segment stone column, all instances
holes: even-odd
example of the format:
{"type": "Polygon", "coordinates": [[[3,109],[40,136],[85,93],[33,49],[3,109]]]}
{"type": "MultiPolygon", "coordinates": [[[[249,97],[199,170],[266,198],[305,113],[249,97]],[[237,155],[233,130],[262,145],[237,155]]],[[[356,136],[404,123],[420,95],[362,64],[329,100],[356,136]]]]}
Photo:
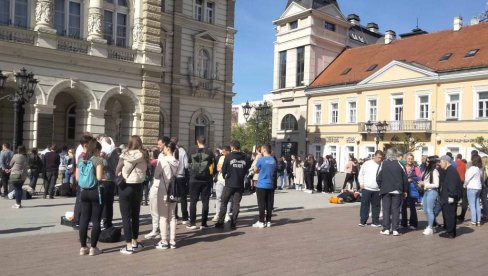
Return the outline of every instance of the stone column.
{"type": "Polygon", "coordinates": [[[108,55],[107,45],[107,41],[103,37],[102,29],[103,15],[103,0],[90,0],[89,3],[87,27],[88,27],[88,33],[87,40],[91,43],[89,51],[89,54],[94,56],[107,57],[108,55]]]}
{"type": "Polygon", "coordinates": [[[35,16],[36,24],[34,30],[47,33],[53,34],[57,33],[53,26],[54,22],[53,20],[54,12],[54,0],[37,0],[36,5],[35,12],[35,16]]]}

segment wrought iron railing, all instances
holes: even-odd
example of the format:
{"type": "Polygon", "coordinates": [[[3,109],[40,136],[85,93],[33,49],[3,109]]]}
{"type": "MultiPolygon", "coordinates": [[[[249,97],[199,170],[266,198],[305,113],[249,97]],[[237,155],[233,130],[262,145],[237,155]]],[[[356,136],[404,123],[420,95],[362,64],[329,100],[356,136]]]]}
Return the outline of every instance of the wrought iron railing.
{"type": "MultiPolygon", "coordinates": [[[[386,132],[432,132],[432,122],[427,120],[408,120],[406,121],[387,121],[388,126],[386,128],[386,132]]],[[[362,122],[358,124],[359,132],[362,133],[368,133],[368,127],[366,122],[362,122]]],[[[373,124],[370,128],[371,133],[377,133],[376,122],[373,122],[373,124]]]]}

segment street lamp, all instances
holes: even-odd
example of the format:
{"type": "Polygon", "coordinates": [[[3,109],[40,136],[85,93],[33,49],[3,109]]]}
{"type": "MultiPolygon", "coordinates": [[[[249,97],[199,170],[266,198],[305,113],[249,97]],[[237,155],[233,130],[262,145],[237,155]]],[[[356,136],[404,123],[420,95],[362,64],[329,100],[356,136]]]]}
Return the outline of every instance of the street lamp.
{"type": "Polygon", "coordinates": [[[366,122],[368,123],[365,123],[368,134],[369,134],[372,132],[373,124],[376,128],[376,131],[374,140],[376,144],[376,149],[377,151],[379,147],[379,143],[383,137],[385,132],[386,132],[388,125],[388,124],[386,121],[374,123],[370,121],[366,122]]]}
{"type": "MultiPolygon", "coordinates": [[[[35,92],[35,88],[38,82],[34,77],[33,72],[27,73],[27,69],[23,68],[19,72],[15,74],[17,86],[13,94],[6,95],[6,96],[0,99],[8,99],[14,103],[14,114],[13,145],[13,149],[16,149],[18,145],[21,145],[23,140],[23,127],[24,105],[31,99],[35,92]]],[[[0,70],[0,88],[4,87],[7,77],[3,75],[0,70]]]]}
{"type": "Polygon", "coordinates": [[[256,113],[255,120],[255,145],[254,147],[256,152],[258,140],[257,134],[260,121],[266,117],[271,107],[271,105],[266,102],[257,104],[258,105],[250,105],[248,101],[247,101],[245,105],[242,106],[245,119],[247,123],[251,115],[251,111],[253,107],[254,108],[256,113]]]}

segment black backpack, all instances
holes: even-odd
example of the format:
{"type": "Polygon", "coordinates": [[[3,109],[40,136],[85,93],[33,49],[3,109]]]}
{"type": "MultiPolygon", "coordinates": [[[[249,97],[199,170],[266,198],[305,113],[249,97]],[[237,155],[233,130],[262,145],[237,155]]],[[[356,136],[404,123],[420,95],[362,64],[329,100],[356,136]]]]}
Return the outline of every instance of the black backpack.
{"type": "Polygon", "coordinates": [[[107,228],[102,231],[101,232],[99,238],[99,242],[106,243],[116,243],[121,241],[121,228],[113,227],[114,226],[107,228]]]}
{"type": "Polygon", "coordinates": [[[211,161],[211,157],[209,153],[205,151],[197,151],[197,152],[191,155],[191,157],[190,172],[193,177],[198,180],[203,180],[207,181],[211,179],[210,170],[211,161]]]}

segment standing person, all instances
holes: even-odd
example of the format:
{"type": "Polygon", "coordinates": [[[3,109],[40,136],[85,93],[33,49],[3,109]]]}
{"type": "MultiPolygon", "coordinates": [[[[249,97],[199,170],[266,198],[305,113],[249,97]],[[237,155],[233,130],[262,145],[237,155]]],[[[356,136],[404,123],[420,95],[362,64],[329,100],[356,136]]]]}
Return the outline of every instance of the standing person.
{"type": "Polygon", "coordinates": [[[419,167],[415,163],[413,154],[409,153],[406,156],[406,162],[405,169],[407,174],[409,186],[407,198],[403,199],[402,210],[402,217],[401,224],[402,228],[407,228],[408,226],[410,230],[416,230],[418,226],[418,219],[417,215],[416,204],[419,200],[420,195],[419,190],[418,181],[420,181],[422,175],[419,167]],[[411,210],[410,211],[410,220],[408,217],[407,209],[411,210]]]}
{"type": "Polygon", "coordinates": [[[188,156],[187,152],[185,148],[179,145],[177,137],[172,137],[171,141],[175,143],[177,146],[175,153],[175,158],[179,161],[178,170],[176,178],[177,184],[181,193],[180,204],[180,209],[177,203],[176,210],[176,216],[178,221],[178,209],[182,210],[181,211],[182,224],[185,225],[188,223],[189,216],[188,211],[188,199],[187,199],[189,192],[189,185],[188,187],[189,175],[188,169],[189,167],[188,160],[188,156]]]}
{"type": "Polygon", "coordinates": [[[278,179],[280,185],[278,187],[279,190],[283,190],[285,188],[286,184],[286,180],[287,176],[286,175],[286,162],[283,156],[278,159],[277,169],[277,173],[278,179]]]}
{"type": "Polygon", "coordinates": [[[483,176],[483,166],[481,157],[478,155],[474,155],[471,160],[472,166],[466,171],[465,180],[466,180],[464,185],[467,190],[467,195],[469,203],[469,207],[471,215],[471,226],[481,226],[481,220],[480,197],[482,188],[483,176]]]}
{"type": "Polygon", "coordinates": [[[428,156],[426,155],[422,155],[421,158],[421,162],[419,166],[420,169],[422,174],[426,171],[427,165],[428,156]]]}
{"type": "MultiPolygon", "coordinates": [[[[262,147],[256,147],[256,152],[252,154],[255,154],[255,157],[253,161],[252,168],[256,167],[257,161],[262,157],[261,148],[262,147]]],[[[254,188],[255,189],[259,176],[259,173],[255,171],[254,171],[252,179],[252,185],[254,188]]]]}
{"type": "Polygon", "coordinates": [[[60,160],[59,171],[58,169],[59,176],[58,174],[58,179],[60,179],[62,185],[64,185],[68,182],[64,182],[65,180],[65,172],[66,172],[69,160],[68,153],[68,147],[65,145],[64,145],[59,153],[60,160]]]}
{"type": "Polygon", "coordinates": [[[43,198],[46,199],[48,195],[50,199],[54,199],[54,193],[56,182],[58,177],[58,173],[60,164],[60,155],[56,152],[58,147],[54,144],[49,147],[49,151],[43,156],[44,160],[45,167],[44,169],[46,177],[45,176],[44,190],[44,194],[43,198]]]}
{"type": "Polygon", "coordinates": [[[467,169],[467,165],[461,160],[463,159],[461,154],[456,155],[456,168],[461,180],[461,185],[463,185],[463,191],[461,207],[461,211],[460,215],[457,216],[457,219],[461,222],[463,222],[465,218],[465,215],[467,211],[468,207],[468,203],[467,190],[464,185],[465,181],[465,177],[467,169]]]}
{"type": "Polygon", "coordinates": [[[436,216],[435,211],[435,206],[438,199],[438,193],[440,181],[439,171],[437,170],[437,166],[438,156],[431,156],[427,158],[421,180],[417,184],[424,189],[423,204],[424,213],[426,214],[428,224],[426,228],[423,232],[424,235],[433,235],[433,228],[436,216]]]}
{"type": "Polygon", "coordinates": [[[23,190],[22,187],[27,177],[28,163],[28,159],[26,149],[24,146],[19,146],[17,149],[17,153],[13,156],[9,164],[10,170],[9,168],[10,176],[9,181],[13,186],[15,190],[15,196],[16,204],[13,205],[12,208],[17,209],[21,208],[21,202],[23,194],[23,190]]]}
{"type": "Polygon", "coordinates": [[[386,159],[380,166],[377,176],[377,182],[380,189],[380,194],[382,198],[383,216],[383,230],[379,233],[385,235],[390,235],[390,229],[394,236],[399,236],[398,230],[400,210],[402,199],[407,197],[408,185],[408,180],[404,168],[397,159],[397,151],[394,147],[387,150],[386,159]]]}
{"type": "Polygon", "coordinates": [[[306,188],[305,192],[311,194],[313,193],[315,171],[316,167],[316,163],[314,159],[313,155],[309,154],[307,157],[307,159],[304,163],[304,168],[305,178],[306,188]]]}
{"type": "Polygon", "coordinates": [[[177,148],[175,143],[170,141],[166,143],[162,153],[158,158],[157,166],[156,166],[154,174],[154,181],[153,185],[158,189],[158,210],[161,235],[161,241],[156,246],[156,248],[164,250],[169,248],[174,249],[176,248],[176,209],[177,203],[168,201],[168,196],[169,186],[172,179],[176,182],[176,177],[179,165],[180,162],[176,159],[174,155],[177,148]],[[169,230],[169,236],[168,233],[168,228],[169,230]]]}
{"type": "Polygon", "coordinates": [[[372,227],[381,227],[379,218],[381,206],[380,189],[377,182],[376,177],[378,170],[383,158],[383,152],[378,149],[375,153],[374,158],[364,163],[359,172],[358,178],[360,185],[362,193],[361,199],[360,216],[360,221],[359,226],[363,227],[366,226],[369,216],[370,206],[372,210],[372,227]]]}
{"type": "Polygon", "coordinates": [[[328,163],[325,162],[324,157],[319,157],[319,159],[316,165],[317,182],[316,191],[320,193],[325,193],[326,185],[326,173],[328,169],[328,163]]]}
{"type": "Polygon", "coordinates": [[[296,190],[302,191],[303,189],[304,191],[304,182],[305,178],[304,173],[304,164],[302,161],[301,157],[297,157],[295,164],[295,169],[294,167],[295,175],[295,179],[294,179],[296,190]]]}
{"type": "Polygon", "coordinates": [[[9,164],[14,154],[10,149],[10,144],[5,142],[2,146],[2,150],[0,153],[0,178],[3,189],[3,194],[0,196],[5,197],[7,197],[8,193],[8,185],[9,175],[10,175],[8,171],[10,170],[9,164]]]}
{"type": "Polygon", "coordinates": [[[210,171],[210,167],[214,164],[214,154],[206,148],[206,141],[205,137],[201,136],[197,138],[197,149],[191,156],[189,161],[190,173],[190,223],[186,228],[192,230],[197,229],[196,224],[196,205],[200,196],[202,203],[202,214],[201,229],[208,228],[207,222],[208,218],[210,194],[211,193],[213,176],[210,171]]]}
{"type": "Polygon", "coordinates": [[[295,169],[296,158],[295,155],[291,155],[291,158],[289,162],[288,163],[287,167],[288,183],[288,188],[294,189],[295,187],[294,177],[295,169]]]}
{"type": "Polygon", "coordinates": [[[338,170],[337,169],[337,162],[333,156],[331,155],[329,155],[329,174],[328,183],[330,186],[330,193],[331,193],[335,192],[336,186],[335,180],[335,176],[338,170]]]}
{"type": "Polygon", "coordinates": [[[352,185],[351,186],[351,191],[353,188],[353,184],[354,178],[353,171],[354,163],[353,159],[354,159],[351,155],[350,158],[345,167],[345,172],[346,174],[342,189],[342,192],[347,189],[348,189],[348,184],[352,185]]]}
{"type": "MultiPolygon", "coordinates": [[[[358,178],[359,170],[360,168],[358,160],[355,158],[353,158],[353,162],[352,173],[354,181],[356,184],[356,190],[359,191],[360,189],[358,178]]],[[[353,187],[351,183],[351,190],[352,188],[353,190],[352,186],[353,187]]]]}
{"type": "Polygon", "coordinates": [[[88,144],[85,157],[79,160],[77,174],[77,178],[79,179],[81,207],[81,214],[79,232],[79,239],[81,244],[80,255],[87,255],[94,256],[103,252],[97,248],[97,245],[101,230],[102,201],[102,197],[100,193],[100,182],[104,177],[104,169],[103,160],[100,156],[102,145],[92,138],[88,144]],[[92,224],[92,228],[90,237],[91,245],[90,249],[87,246],[87,234],[90,220],[92,224]]]}
{"type": "Polygon", "coordinates": [[[483,170],[483,175],[482,190],[481,194],[482,200],[481,198],[482,210],[482,215],[481,220],[483,221],[487,221],[488,217],[488,209],[487,205],[488,205],[486,201],[488,201],[486,193],[487,193],[488,185],[488,156],[484,156],[483,158],[482,156],[483,170]]]}
{"type": "Polygon", "coordinates": [[[274,202],[273,174],[276,168],[276,163],[275,159],[271,155],[271,145],[263,145],[262,148],[263,157],[257,162],[255,169],[259,174],[259,177],[257,185],[257,192],[256,190],[259,213],[259,219],[256,223],[251,226],[258,228],[271,227],[271,221],[274,202]]]}
{"type": "Polygon", "coordinates": [[[109,228],[113,226],[112,222],[113,220],[113,207],[116,185],[115,186],[116,169],[119,162],[119,156],[115,150],[115,145],[111,137],[103,137],[100,143],[102,147],[101,156],[103,161],[104,171],[104,177],[100,187],[102,196],[102,203],[103,203],[101,216],[102,220],[102,226],[105,228],[109,228]]]}
{"type": "MultiPolygon", "coordinates": [[[[219,221],[219,215],[221,207],[223,191],[225,186],[225,179],[223,175],[222,170],[224,163],[225,158],[231,151],[231,147],[227,146],[225,146],[222,150],[222,154],[219,159],[218,161],[217,168],[218,175],[217,177],[217,181],[215,185],[216,194],[215,215],[212,221],[215,222],[219,221]]],[[[230,221],[230,218],[229,214],[232,206],[229,202],[227,205],[227,210],[226,214],[225,221],[226,222],[230,221]]]]}
{"type": "Polygon", "coordinates": [[[134,134],[129,140],[127,150],[120,155],[118,165],[116,171],[116,175],[122,175],[125,180],[126,184],[119,188],[119,201],[126,246],[119,251],[123,254],[132,254],[141,250],[145,247],[138,242],[139,228],[139,222],[142,194],[142,183],[145,179],[148,163],[149,165],[149,154],[144,148],[141,138],[134,134]]]}
{"type": "Polygon", "coordinates": [[[239,150],[241,146],[239,141],[235,140],[230,143],[231,153],[226,156],[222,168],[222,174],[225,180],[225,184],[222,195],[222,202],[220,206],[219,215],[218,214],[219,219],[215,227],[218,228],[223,228],[224,224],[224,220],[222,218],[227,216],[226,206],[232,198],[233,203],[231,223],[231,228],[235,229],[240,208],[240,204],[244,190],[244,179],[248,170],[249,170],[252,162],[249,156],[239,150]]]}
{"type": "Polygon", "coordinates": [[[334,192],[334,185],[332,180],[334,173],[335,175],[334,167],[334,163],[332,162],[333,160],[331,155],[326,155],[325,160],[326,163],[327,161],[328,167],[327,171],[325,174],[325,192],[329,193],[329,194],[334,192]]]}
{"type": "Polygon", "coordinates": [[[30,172],[29,174],[30,182],[30,186],[33,190],[35,192],[38,179],[39,175],[43,169],[43,164],[41,159],[38,153],[38,149],[36,148],[31,149],[31,154],[28,159],[30,172]]]}
{"type": "Polygon", "coordinates": [[[64,177],[64,179],[63,183],[66,183],[70,189],[71,183],[71,178],[73,174],[74,168],[73,169],[74,159],[74,149],[69,149],[68,151],[67,158],[68,156],[68,161],[65,172],[64,177]]]}
{"type": "Polygon", "coordinates": [[[77,148],[75,152],[73,167],[74,167],[74,172],[73,172],[75,176],[74,185],[76,188],[76,197],[74,209],[74,229],[77,229],[81,215],[81,208],[80,189],[77,184],[77,180],[78,180],[76,176],[77,165],[79,160],[83,160],[86,154],[88,143],[94,138],[87,133],[85,133],[80,139],[80,143],[77,148]]]}
{"type": "Polygon", "coordinates": [[[440,166],[443,171],[444,169],[444,174],[441,178],[440,202],[441,202],[444,221],[446,232],[441,234],[440,237],[452,239],[456,238],[456,210],[457,204],[459,200],[462,196],[462,187],[460,183],[461,181],[456,169],[451,165],[452,159],[447,155],[445,155],[440,158],[440,166]]]}

